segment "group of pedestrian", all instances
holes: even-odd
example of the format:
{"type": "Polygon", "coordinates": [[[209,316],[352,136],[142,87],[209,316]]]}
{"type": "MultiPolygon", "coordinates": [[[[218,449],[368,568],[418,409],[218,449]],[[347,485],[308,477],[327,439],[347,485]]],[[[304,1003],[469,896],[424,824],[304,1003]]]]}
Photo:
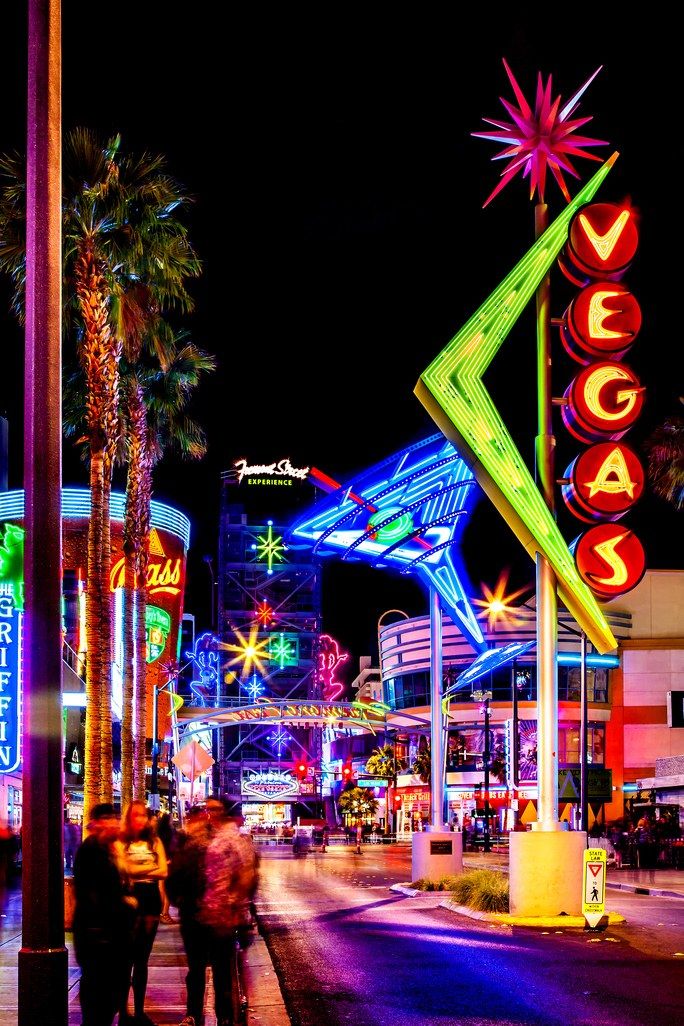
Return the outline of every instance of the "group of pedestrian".
{"type": "Polygon", "coordinates": [[[189,810],[186,826],[172,848],[161,841],[155,819],[140,800],[130,803],[121,822],[111,803],[98,804],[92,809],[85,839],[76,852],[73,865],[75,900],[73,927],[75,956],[81,969],[80,998],[83,1026],[111,1026],[118,1013],[118,1026],[155,1026],[145,1010],[149,960],[160,921],[168,921],[169,902],[178,908],[188,970],[186,978],[187,1013],[180,1026],[203,1026],[206,968],[211,965],[218,1026],[232,1026],[231,981],[236,932],[248,930],[251,919],[251,903],[257,884],[256,858],[251,838],[241,833],[224,800],[210,797],[204,807],[189,810]],[[133,991],[133,1014],[129,1013],[129,993],[133,991]]]}

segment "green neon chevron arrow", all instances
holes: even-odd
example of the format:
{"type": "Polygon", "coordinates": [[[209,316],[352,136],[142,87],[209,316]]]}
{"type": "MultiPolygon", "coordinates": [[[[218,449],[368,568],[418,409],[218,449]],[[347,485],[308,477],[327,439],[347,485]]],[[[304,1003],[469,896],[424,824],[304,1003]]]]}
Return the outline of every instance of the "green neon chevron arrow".
{"type": "Polygon", "coordinates": [[[537,287],[550,268],[566,240],[570,221],[580,207],[591,200],[619,155],[615,152],[604,164],[423,373],[416,386],[415,393],[446,436],[455,443],[471,465],[477,480],[533,559],[540,551],[553,568],[562,600],[600,654],[616,649],[617,643],[595,598],[579,575],[573,558],[549,510],[482,381],[482,377],[537,287]]]}

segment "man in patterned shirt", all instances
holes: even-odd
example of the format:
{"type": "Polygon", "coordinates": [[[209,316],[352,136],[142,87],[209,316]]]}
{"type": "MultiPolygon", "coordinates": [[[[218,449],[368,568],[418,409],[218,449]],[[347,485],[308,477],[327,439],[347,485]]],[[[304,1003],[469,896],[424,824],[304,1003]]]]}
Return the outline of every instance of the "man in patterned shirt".
{"type": "Polygon", "coordinates": [[[256,887],[256,864],[251,838],[242,835],[228,814],[227,803],[219,798],[210,796],[203,811],[190,811],[186,837],[175,854],[167,884],[169,898],[179,911],[180,925],[188,966],[186,979],[187,1014],[179,1026],[203,1026],[206,967],[211,965],[214,990],[214,1002],[218,1026],[232,1026],[231,979],[236,931],[244,927],[248,920],[250,903],[256,887]]]}

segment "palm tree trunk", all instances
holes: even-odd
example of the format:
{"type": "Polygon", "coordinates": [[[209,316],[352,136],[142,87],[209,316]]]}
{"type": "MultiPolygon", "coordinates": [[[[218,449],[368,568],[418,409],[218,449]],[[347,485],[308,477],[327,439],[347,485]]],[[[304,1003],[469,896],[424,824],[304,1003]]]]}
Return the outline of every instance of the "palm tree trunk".
{"type": "Polygon", "coordinates": [[[109,322],[107,292],[100,262],[95,255],[92,238],[85,237],[75,263],[75,280],[84,333],[79,353],[87,380],[86,419],[90,452],[91,516],[89,530],[86,612],[87,661],[86,672],[86,738],[84,768],[84,801],[86,817],[95,801],[107,801],[112,799],[112,759],[111,684],[112,628],[110,582],[111,545],[109,510],[114,449],[118,438],[118,367],[122,344],[113,336],[109,322]]]}
{"type": "Polygon", "coordinates": [[[102,698],[101,682],[102,674],[103,650],[101,646],[101,597],[97,585],[98,569],[102,561],[102,525],[101,512],[96,506],[95,497],[101,495],[99,480],[103,475],[102,454],[91,453],[90,469],[91,511],[88,535],[86,607],[85,614],[86,648],[86,719],[84,763],[84,824],[88,819],[91,808],[102,800],[100,765],[101,739],[101,714],[100,709],[102,698]]]}
{"type": "Polygon", "coordinates": [[[101,642],[105,656],[105,661],[102,666],[100,718],[100,737],[101,741],[100,762],[103,801],[112,801],[113,793],[112,771],[113,767],[112,740],[112,671],[113,651],[112,606],[110,586],[111,560],[111,535],[110,512],[111,478],[111,462],[105,458],[105,470],[103,482],[102,509],[102,538],[103,546],[99,585],[102,597],[101,622],[101,642]]]}
{"type": "MultiPolygon", "coordinates": [[[[136,766],[138,784],[141,800],[145,799],[145,781],[147,729],[147,697],[146,626],[146,586],[149,557],[149,536],[151,524],[151,459],[149,451],[149,434],[146,427],[140,478],[140,513],[139,526],[141,543],[138,551],[137,584],[137,607],[136,664],[137,668],[136,683],[136,711],[138,726],[137,736],[138,744],[136,766]]],[[[157,739],[152,738],[153,746],[157,739]]]]}
{"type": "Polygon", "coordinates": [[[133,800],[133,711],[135,660],[135,573],[134,566],[135,556],[124,539],[124,578],[123,601],[123,684],[121,734],[121,798],[122,808],[126,807],[133,800]]]}
{"type": "Polygon", "coordinates": [[[146,794],[147,735],[147,688],[146,635],[146,601],[145,574],[137,573],[138,585],[136,589],[136,615],[135,662],[136,667],[135,684],[136,737],[135,758],[135,798],[145,802],[146,794]]]}

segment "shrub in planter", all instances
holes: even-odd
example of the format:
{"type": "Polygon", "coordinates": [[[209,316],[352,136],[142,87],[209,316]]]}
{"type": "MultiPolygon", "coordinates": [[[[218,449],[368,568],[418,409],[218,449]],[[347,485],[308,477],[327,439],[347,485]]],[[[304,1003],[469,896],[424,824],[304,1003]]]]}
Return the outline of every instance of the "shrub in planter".
{"type": "Polygon", "coordinates": [[[509,912],[509,888],[508,879],[503,873],[492,870],[477,869],[456,878],[452,889],[453,899],[457,904],[464,905],[479,911],[492,912],[509,912]]]}

